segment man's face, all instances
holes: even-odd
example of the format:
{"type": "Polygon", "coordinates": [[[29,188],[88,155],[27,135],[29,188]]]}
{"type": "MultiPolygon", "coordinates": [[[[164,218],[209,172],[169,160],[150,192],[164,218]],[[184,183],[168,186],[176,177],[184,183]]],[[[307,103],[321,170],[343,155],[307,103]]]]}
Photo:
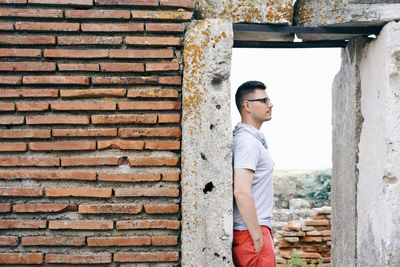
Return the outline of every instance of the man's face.
{"type": "Polygon", "coordinates": [[[265,90],[259,89],[257,89],[254,93],[250,94],[247,96],[244,104],[249,106],[250,114],[254,120],[255,120],[262,123],[262,122],[271,120],[272,116],[272,110],[273,104],[269,100],[268,96],[265,90]]]}

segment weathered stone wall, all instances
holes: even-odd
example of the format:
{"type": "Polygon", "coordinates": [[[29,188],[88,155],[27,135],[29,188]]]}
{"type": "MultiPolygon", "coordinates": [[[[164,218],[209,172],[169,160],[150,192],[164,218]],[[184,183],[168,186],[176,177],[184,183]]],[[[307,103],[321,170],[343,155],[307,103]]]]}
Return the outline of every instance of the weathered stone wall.
{"type": "Polygon", "coordinates": [[[400,266],[400,232],[399,228],[400,218],[399,210],[400,206],[400,189],[399,184],[400,164],[400,92],[400,23],[391,22],[384,27],[378,38],[369,45],[365,50],[360,69],[361,89],[361,112],[364,119],[359,146],[359,177],[357,195],[357,211],[358,215],[357,236],[357,266],[400,266]]]}

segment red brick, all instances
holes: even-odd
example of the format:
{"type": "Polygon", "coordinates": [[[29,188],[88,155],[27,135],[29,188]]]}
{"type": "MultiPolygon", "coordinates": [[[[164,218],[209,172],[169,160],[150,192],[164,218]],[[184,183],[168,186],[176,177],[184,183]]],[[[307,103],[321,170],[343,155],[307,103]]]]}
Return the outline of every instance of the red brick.
{"type": "Polygon", "coordinates": [[[68,98],[82,98],[99,97],[103,97],[101,98],[108,97],[124,97],[126,94],[126,89],[120,88],[114,89],[110,88],[108,89],[96,89],[76,90],[60,90],[60,93],[61,97],[68,98]]]}
{"type": "Polygon", "coordinates": [[[14,103],[0,102],[0,111],[14,111],[15,109],[15,105],[14,103]]]}
{"type": "Polygon", "coordinates": [[[28,237],[22,237],[21,241],[21,245],[24,246],[84,246],[85,244],[85,238],[83,237],[78,237],[56,236],[30,236],[28,237]]]}
{"type": "Polygon", "coordinates": [[[128,221],[118,221],[116,224],[116,229],[119,230],[144,229],[173,229],[175,230],[180,229],[180,222],[176,220],[130,220],[128,221]]]}
{"type": "Polygon", "coordinates": [[[61,166],[118,166],[119,164],[119,157],[95,157],[91,158],[61,158],[61,166]]]}
{"type": "Polygon", "coordinates": [[[0,152],[8,152],[6,151],[13,152],[22,152],[27,150],[27,144],[23,143],[0,143],[0,152]]]}
{"type": "Polygon", "coordinates": [[[140,236],[136,236],[134,237],[110,237],[88,238],[87,240],[89,248],[90,247],[96,246],[97,247],[118,246],[147,246],[151,245],[151,237],[140,236]]]}
{"type": "Polygon", "coordinates": [[[171,182],[176,182],[180,180],[180,176],[179,173],[162,173],[162,181],[171,182]]]}
{"type": "Polygon", "coordinates": [[[110,140],[106,140],[104,141],[100,140],[96,142],[99,150],[113,149],[128,150],[142,150],[144,147],[144,141],[130,141],[110,140]]]}
{"type": "Polygon", "coordinates": [[[177,252],[149,253],[137,252],[139,253],[115,253],[114,256],[114,261],[117,262],[175,262],[179,260],[179,255],[177,252]]]}
{"type": "MultiPolygon", "coordinates": [[[[27,44],[33,45],[37,45],[41,44],[42,45],[46,44],[50,45],[54,45],[56,44],[56,40],[54,36],[42,35],[41,36],[35,35],[0,35],[0,44],[24,45],[29,45],[27,44]]],[[[1,14],[1,9],[0,12],[1,14]]]]}
{"type": "Polygon", "coordinates": [[[14,27],[13,23],[9,23],[1,22],[0,25],[0,30],[9,31],[13,31],[14,29],[14,27]]]}
{"type": "MultiPolygon", "coordinates": [[[[130,19],[130,12],[127,10],[66,10],[65,13],[65,18],[70,19],[68,18],[83,19],[130,19]]],[[[82,24],[82,30],[85,31],[84,28],[86,24],[82,24]]]]}
{"type": "Polygon", "coordinates": [[[46,254],[45,257],[45,263],[58,264],[98,264],[111,263],[112,259],[112,254],[108,253],[97,253],[95,254],[46,254]]]}
{"type": "Polygon", "coordinates": [[[106,84],[104,85],[117,84],[128,84],[126,85],[133,84],[157,84],[158,82],[158,77],[156,76],[139,77],[129,76],[122,77],[120,76],[115,76],[113,77],[93,77],[92,80],[92,84],[97,85],[106,84]]]}
{"type": "Polygon", "coordinates": [[[122,44],[122,37],[106,36],[59,36],[58,38],[57,36],[57,41],[58,45],[117,45],[122,44]]]}
{"type": "Polygon", "coordinates": [[[45,229],[46,227],[47,221],[45,220],[0,220],[0,229],[45,229]]]}
{"type": "Polygon", "coordinates": [[[118,188],[114,189],[116,198],[117,197],[178,197],[179,195],[179,189],[175,188],[147,188],[137,187],[135,188],[118,188]]]}
{"type": "Polygon", "coordinates": [[[47,22],[49,23],[41,22],[16,22],[15,25],[15,29],[18,31],[65,31],[63,32],[79,31],[80,27],[80,23],[63,23],[47,22]]]}
{"type": "Polygon", "coordinates": [[[62,101],[58,102],[52,102],[51,105],[51,110],[56,111],[71,111],[90,110],[104,110],[109,111],[116,110],[116,103],[111,101],[62,101]]]}
{"type": "Polygon", "coordinates": [[[0,84],[5,84],[16,85],[21,84],[22,78],[21,76],[6,76],[0,75],[0,84]]]}
{"type": "Polygon", "coordinates": [[[55,71],[56,67],[55,63],[49,62],[0,62],[0,71],[55,71]]]}
{"type": "Polygon", "coordinates": [[[86,188],[47,188],[45,189],[45,193],[46,197],[78,197],[99,198],[111,198],[112,196],[112,189],[110,188],[99,188],[90,187],[86,188]]]}
{"type": "Polygon", "coordinates": [[[181,23],[146,23],[145,26],[146,31],[155,32],[184,32],[186,25],[181,23]]]}
{"type": "Polygon", "coordinates": [[[58,9],[48,9],[18,8],[0,8],[0,17],[17,17],[38,18],[63,18],[63,11],[58,9]]]}
{"type": "Polygon", "coordinates": [[[15,170],[11,171],[0,171],[0,179],[36,179],[43,180],[41,179],[57,180],[78,180],[91,181],[96,180],[96,173],[93,172],[75,171],[53,170],[55,171],[41,170],[15,170]]]}
{"type": "Polygon", "coordinates": [[[178,237],[176,236],[152,236],[151,238],[151,242],[153,246],[168,246],[177,245],[178,243],[178,237]]]}
{"type": "Polygon", "coordinates": [[[192,9],[195,7],[195,0],[160,0],[160,6],[177,7],[181,7],[185,8],[192,9]]]}
{"type": "Polygon", "coordinates": [[[99,58],[108,58],[108,50],[93,49],[87,50],[62,49],[45,49],[44,52],[44,57],[49,58],[80,58],[84,59],[99,58]]]}
{"type": "Polygon", "coordinates": [[[89,119],[91,119],[87,116],[75,116],[70,115],[66,116],[28,116],[26,119],[26,124],[77,124],[89,124],[89,119]]]}
{"type": "Polygon", "coordinates": [[[301,240],[304,242],[322,242],[322,237],[320,236],[305,236],[304,238],[303,236],[301,240]]]}
{"type": "Polygon", "coordinates": [[[0,125],[14,125],[23,124],[24,122],[24,117],[22,116],[1,116],[0,119],[0,125]]]}
{"type": "Polygon", "coordinates": [[[52,136],[63,137],[73,137],[77,136],[81,137],[110,136],[117,136],[117,129],[115,128],[107,128],[103,129],[53,129],[52,132],[52,136]]]}
{"type": "Polygon", "coordinates": [[[3,48],[1,49],[0,50],[0,57],[40,57],[41,55],[41,50],[39,49],[21,49],[7,48],[3,48]]]}
{"type": "Polygon", "coordinates": [[[45,212],[43,213],[52,212],[62,212],[77,211],[77,205],[75,204],[14,204],[13,207],[13,212],[18,213],[34,213],[45,212]]]}
{"type": "Polygon", "coordinates": [[[144,24],[142,23],[82,23],[81,26],[83,32],[140,32],[144,31],[144,24]]]}
{"type": "Polygon", "coordinates": [[[100,68],[102,72],[144,72],[144,64],[142,63],[101,63],[100,66],[100,68]]]}
{"type": "Polygon", "coordinates": [[[99,182],[100,181],[113,182],[153,182],[160,181],[160,177],[161,178],[160,174],[121,174],[111,173],[113,174],[105,173],[100,173],[98,177],[99,182]]]}
{"type": "Polygon", "coordinates": [[[77,85],[88,85],[89,83],[89,78],[86,76],[24,76],[23,79],[23,84],[48,84],[77,85]]]}
{"type": "Polygon", "coordinates": [[[9,98],[30,97],[38,98],[42,97],[57,97],[58,95],[58,90],[56,89],[0,89],[0,98],[9,98]]]}
{"type": "Polygon", "coordinates": [[[43,189],[39,188],[19,188],[15,187],[13,188],[0,188],[0,196],[15,197],[41,197],[43,194],[43,189]]]}
{"type": "Polygon", "coordinates": [[[0,246],[17,246],[18,244],[18,237],[14,236],[0,236],[0,246]]]}
{"type": "Polygon", "coordinates": [[[35,151],[64,151],[85,150],[96,150],[96,142],[94,141],[57,141],[53,142],[30,142],[29,145],[30,150],[35,151]]]}
{"type": "Polygon", "coordinates": [[[147,46],[145,45],[154,46],[178,46],[182,43],[179,37],[148,37],[132,36],[130,37],[126,37],[125,40],[125,44],[132,45],[147,46]]]}
{"type": "Polygon", "coordinates": [[[181,115],[179,114],[159,114],[158,117],[158,123],[179,123],[181,120],[181,115]]]}
{"type": "Polygon", "coordinates": [[[179,137],[181,136],[181,132],[180,128],[176,127],[168,127],[164,128],[119,128],[118,132],[118,136],[122,138],[127,138],[146,137],[179,137]]]}
{"type": "Polygon", "coordinates": [[[178,213],[179,211],[179,204],[145,204],[144,207],[145,212],[149,214],[165,214],[178,213]]]}
{"type": "Polygon", "coordinates": [[[146,71],[176,71],[180,69],[179,63],[175,62],[164,62],[162,63],[146,63],[145,67],[146,69],[146,71]]]}
{"type": "Polygon", "coordinates": [[[179,157],[141,157],[139,158],[129,158],[128,160],[129,166],[177,166],[179,162],[179,157]]]}
{"type": "Polygon", "coordinates": [[[49,103],[45,102],[20,102],[16,104],[16,110],[21,112],[26,111],[45,111],[49,110],[49,103]]]}
{"type": "Polygon", "coordinates": [[[162,76],[164,77],[159,77],[159,83],[163,85],[181,85],[182,80],[181,76],[162,76]]]}
{"type": "Polygon", "coordinates": [[[79,63],[75,63],[67,64],[59,63],[58,65],[57,63],[58,70],[63,71],[99,71],[100,69],[98,64],[93,64],[79,63]]]}
{"type": "Polygon", "coordinates": [[[84,230],[108,230],[113,229],[113,221],[111,220],[57,220],[50,220],[49,223],[49,229],[63,229],[84,230]]]}
{"type": "Polygon", "coordinates": [[[121,110],[179,110],[181,107],[181,103],[177,101],[125,101],[127,102],[122,102],[118,103],[118,109],[121,110]]]}
{"type": "Polygon", "coordinates": [[[176,98],[179,96],[179,92],[177,90],[173,89],[154,89],[149,87],[149,88],[134,89],[128,90],[128,92],[127,96],[130,98],[176,98]]]}
{"type": "Polygon", "coordinates": [[[28,0],[28,3],[35,4],[46,4],[63,5],[70,5],[89,6],[93,6],[93,0],[28,0]]]}
{"type": "Polygon", "coordinates": [[[11,204],[9,203],[0,203],[0,213],[4,213],[11,212],[11,204]]]}
{"type": "Polygon", "coordinates": [[[132,10],[131,13],[133,19],[141,19],[162,20],[176,20],[187,21],[191,20],[193,14],[194,13],[181,10],[167,11],[163,11],[143,10],[132,10]]]}
{"type": "Polygon", "coordinates": [[[174,53],[172,49],[168,48],[169,49],[161,49],[141,50],[132,50],[134,49],[128,50],[110,50],[109,53],[109,57],[112,58],[139,58],[137,59],[144,58],[172,58],[174,57],[174,53]]]}
{"type": "Polygon", "coordinates": [[[122,5],[141,6],[158,6],[158,0],[95,0],[96,5],[122,5]]]}
{"type": "Polygon", "coordinates": [[[42,264],[43,262],[43,253],[0,253],[0,264],[42,264]]]}
{"type": "Polygon", "coordinates": [[[156,150],[179,150],[180,148],[180,141],[146,141],[145,144],[145,148],[143,149],[156,150]]]}
{"type": "Polygon", "coordinates": [[[143,206],[138,204],[90,204],[84,205],[86,204],[80,204],[79,207],[78,212],[82,214],[111,214],[109,213],[116,214],[139,214],[142,210],[143,206]]]}
{"type": "Polygon", "coordinates": [[[304,220],[306,221],[304,222],[306,226],[324,226],[329,225],[329,220],[314,220],[306,219],[308,220],[304,220]]]}
{"type": "Polygon", "coordinates": [[[91,116],[92,124],[133,124],[133,123],[137,124],[142,123],[149,124],[153,124],[157,122],[157,115],[151,114],[140,115],[132,114],[118,114],[116,115],[93,115],[91,116]]]}

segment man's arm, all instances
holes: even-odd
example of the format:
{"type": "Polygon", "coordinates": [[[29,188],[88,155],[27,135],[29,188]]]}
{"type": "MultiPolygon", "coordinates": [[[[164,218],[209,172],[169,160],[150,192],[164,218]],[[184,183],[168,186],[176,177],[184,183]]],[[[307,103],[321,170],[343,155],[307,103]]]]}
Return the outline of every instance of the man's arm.
{"type": "Polygon", "coordinates": [[[263,243],[264,242],[262,232],[258,220],[254,201],[252,193],[252,184],[254,176],[254,171],[247,169],[234,169],[234,195],[239,212],[246,225],[253,240],[255,250],[258,252],[262,249],[263,243]]]}

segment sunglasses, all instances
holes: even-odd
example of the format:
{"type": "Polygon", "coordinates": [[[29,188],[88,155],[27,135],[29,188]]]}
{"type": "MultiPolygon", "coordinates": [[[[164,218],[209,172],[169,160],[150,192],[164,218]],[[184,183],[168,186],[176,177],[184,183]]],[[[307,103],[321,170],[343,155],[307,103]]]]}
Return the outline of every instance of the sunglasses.
{"type": "Polygon", "coordinates": [[[247,99],[247,101],[252,102],[258,101],[263,103],[266,104],[270,102],[271,101],[270,98],[266,97],[265,98],[253,99],[247,99]]]}

